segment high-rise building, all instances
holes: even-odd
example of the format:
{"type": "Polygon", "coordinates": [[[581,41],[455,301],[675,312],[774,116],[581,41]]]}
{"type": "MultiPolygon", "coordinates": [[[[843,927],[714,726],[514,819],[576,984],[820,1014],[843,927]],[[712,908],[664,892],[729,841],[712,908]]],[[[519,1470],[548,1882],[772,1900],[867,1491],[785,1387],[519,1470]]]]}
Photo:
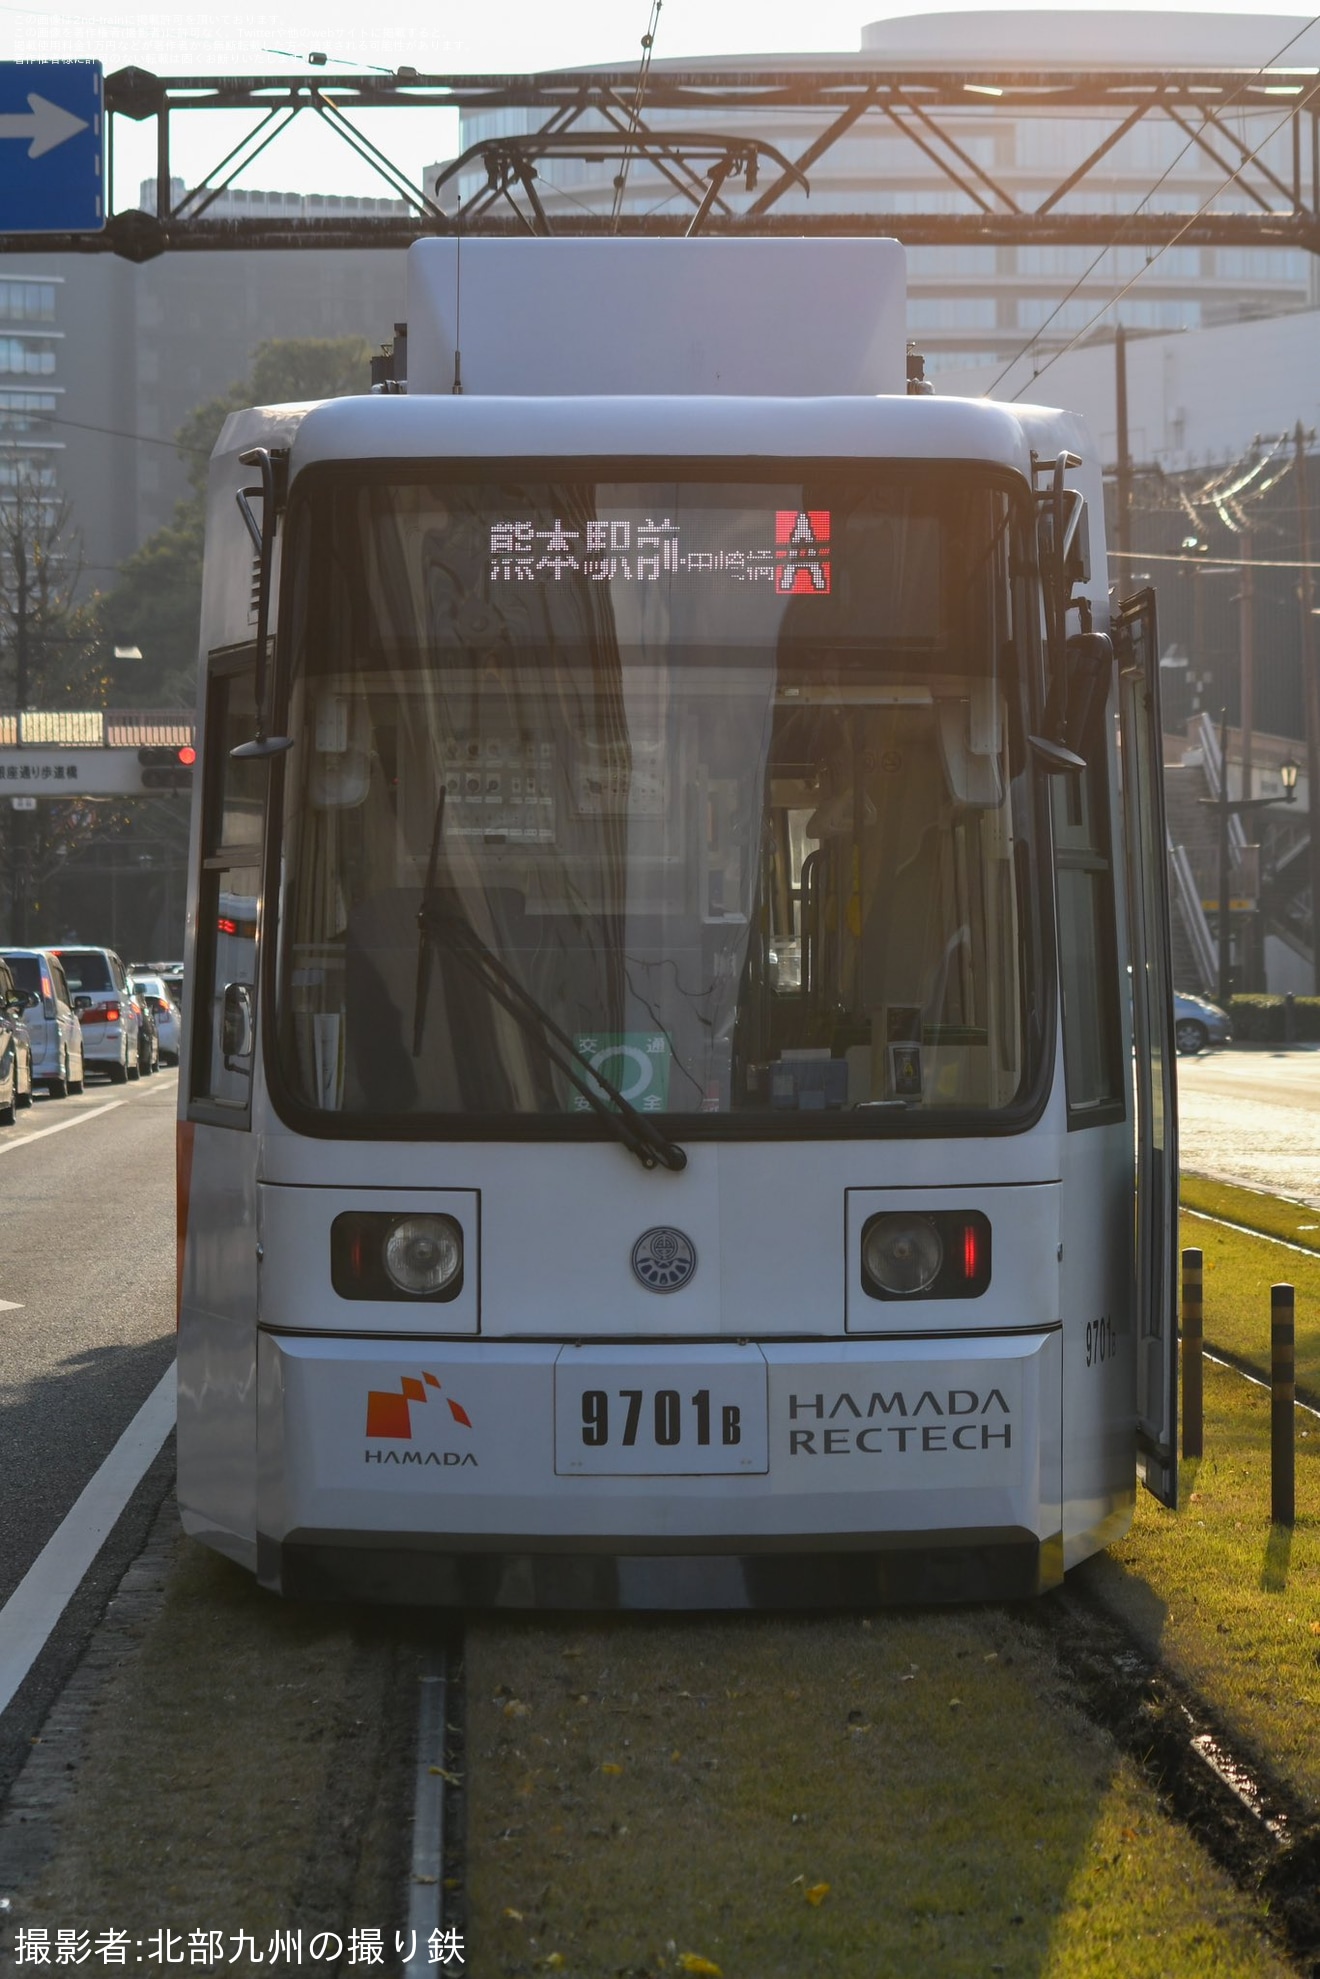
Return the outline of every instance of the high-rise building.
{"type": "MultiPolygon", "coordinates": [[[[1192,329],[1320,306],[1320,260],[1300,248],[1172,247],[1159,254],[1121,240],[1121,218],[1147,197],[1191,216],[1212,199],[1219,210],[1256,211],[1252,192],[1230,180],[1234,137],[1252,143],[1284,187],[1293,177],[1290,77],[1252,77],[1266,66],[1313,72],[1320,63],[1320,25],[1304,16],[1081,9],[924,13],[864,26],[856,54],[746,56],[653,62],[652,73],[737,70],[741,77],[877,67],[898,82],[921,71],[969,76],[965,105],[932,113],[939,128],[955,137],[963,163],[910,113],[868,112],[807,167],[809,194],[794,186],[775,206],[777,216],[883,212],[912,212],[977,215],[972,189],[994,206],[978,168],[1028,213],[1112,133],[1121,117],[1059,102],[1065,78],[1149,70],[1153,94],[1169,71],[1239,70],[1244,84],[1229,101],[1213,99],[1216,124],[1196,137],[1157,111],[1133,124],[1068,196],[1069,209],[1115,215],[1115,247],[922,245],[908,249],[908,332],[921,343],[930,369],[1004,363],[1029,341],[1054,350],[1085,328],[1103,336],[1118,320],[1137,332],[1192,329]],[[998,70],[1042,76],[1037,102],[1008,114],[976,76],[998,70]],[[939,167],[940,151],[963,183],[939,167]]],[[[643,101],[647,127],[666,134],[695,129],[732,137],[759,135],[794,160],[807,152],[838,114],[838,105],[737,114],[702,107],[671,110],[643,101]]],[[[550,218],[612,211],[618,160],[536,159],[538,193],[550,218]]],[[[635,154],[629,164],[622,210],[630,217],[656,212],[691,213],[691,202],[660,167],[635,154]]],[[[461,149],[537,129],[543,112],[503,108],[463,118],[461,149]]],[[[486,164],[479,156],[445,192],[467,205],[487,188],[486,164]]],[[[720,195],[736,214],[765,189],[764,176],[755,192],[730,177],[720,195]]],[[[602,129],[604,116],[588,111],[573,128],[602,129]]],[[[442,166],[426,170],[428,192],[442,166]]]]}
{"type": "MultiPolygon", "coordinates": [[[[0,482],[18,461],[71,503],[88,588],[108,588],[120,564],[167,521],[188,486],[187,463],[174,445],[175,433],[192,409],[246,377],[257,345],[271,338],[363,336],[375,347],[404,312],[403,255],[391,250],[315,250],[296,253],[228,251],[168,254],[138,266],[108,254],[32,256],[38,275],[0,278],[0,482]]],[[[273,211],[326,218],[402,210],[398,201],[232,189],[207,210],[214,218],[273,211]]],[[[143,185],[142,206],[154,207],[155,180],[143,185]]],[[[185,186],[176,180],[171,196],[181,199],[185,186]]]]}
{"type": "Polygon", "coordinates": [[[62,322],[63,280],[45,271],[38,272],[38,257],[32,272],[5,272],[0,278],[0,502],[19,484],[56,498],[64,443],[50,423],[65,393],[60,356],[65,337],[62,322]]]}

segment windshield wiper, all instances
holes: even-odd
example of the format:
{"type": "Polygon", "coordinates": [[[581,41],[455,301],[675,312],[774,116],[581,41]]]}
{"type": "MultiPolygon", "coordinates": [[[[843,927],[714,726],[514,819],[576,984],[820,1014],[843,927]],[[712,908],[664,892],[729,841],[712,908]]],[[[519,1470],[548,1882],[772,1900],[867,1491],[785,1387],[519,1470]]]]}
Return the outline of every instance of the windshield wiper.
{"type": "Polygon", "coordinates": [[[687,1167],[687,1154],[627,1100],[619,1089],[597,1068],[497,956],[464,916],[443,906],[434,881],[444,796],[437,814],[426,890],[417,917],[419,941],[413,1048],[413,1057],[420,1056],[430,984],[430,957],[434,946],[442,944],[540,1047],[546,1058],[566,1077],[615,1136],[650,1170],[660,1165],[676,1173],[687,1167]]]}
{"type": "Polygon", "coordinates": [[[436,880],[447,792],[443,780],[440,786],[435,816],[422,904],[417,917],[419,936],[415,977],[414,1020],[412,1055],[415,1060],[420,1056],[429,997],[432,956],[432,945],[424,918],[427,904],[435,894],[436,880]]]}

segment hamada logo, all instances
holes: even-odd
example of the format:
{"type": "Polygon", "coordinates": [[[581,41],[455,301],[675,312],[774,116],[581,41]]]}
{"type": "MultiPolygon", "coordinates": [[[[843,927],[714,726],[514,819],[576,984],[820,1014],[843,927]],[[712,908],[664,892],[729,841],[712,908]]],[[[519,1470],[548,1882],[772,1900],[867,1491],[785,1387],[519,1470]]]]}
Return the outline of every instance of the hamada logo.
{"type": "MultiPolygon", "coordinates": [[[[401,1378],[398,1391],[369,1391],[367,1401],[366,1436],[370,1438],[412,1440],[411,1406],[426,1403],[434,1396],[440,1398],[443,1384],[432,1373],[423,1371],[422,1378],[407,1376],[401,1378]]],[[[457,1401],[444,1396],[451,1420],[470,1429],[473,1425],[466,1411],[457,1401]]]]}
{"type": "Polygon", "coordinates": [[[779,595],[829,595],[831,588],[831,511],[776,511],[775,589],[779,595]]]}

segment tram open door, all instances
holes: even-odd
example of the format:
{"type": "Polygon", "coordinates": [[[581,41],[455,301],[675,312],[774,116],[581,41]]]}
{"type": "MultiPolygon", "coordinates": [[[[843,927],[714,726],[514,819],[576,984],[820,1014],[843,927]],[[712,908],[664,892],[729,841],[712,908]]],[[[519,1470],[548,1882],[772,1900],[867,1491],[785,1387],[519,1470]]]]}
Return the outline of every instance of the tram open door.
{"type": "Polygon", "coordinates": [[[1177,1504],[1177,1262],[1179,1186],[1166,828],[1162,773],[1163,752],[1155,594],[1147,587],[1119,605],[1114,627],[1119,669],[1124,836],[1130,948],[1136,1120],[1136,1232],[1135,1237],[1138,1473],[1154,1496],[1171,1509],[1177,1504]]]}

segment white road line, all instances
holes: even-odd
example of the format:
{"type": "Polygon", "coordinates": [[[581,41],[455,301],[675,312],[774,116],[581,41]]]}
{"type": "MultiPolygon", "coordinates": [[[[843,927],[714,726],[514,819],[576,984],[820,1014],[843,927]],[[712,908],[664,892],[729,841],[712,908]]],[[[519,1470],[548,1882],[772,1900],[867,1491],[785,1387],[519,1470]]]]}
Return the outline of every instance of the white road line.
{"type": "Polygon", "coordinates": [[[19,1310],[24,1308],[22,1302],[16,1302],[3,1299],[0,1299],[0,1311],[7,1310],[19,1310]]]}
{"type": "MultiPolygon", "coordinates": [[[[1248,1382],[1272,1393],[1272,1385],[1270,1381],[1250,1372],[1235,1361],[1224,1358],[1222,1354],[1203,1344],[1203,1352],[1204,1358],[1229,1371],[1235,1372],[1248,1382]]],[[[1294,1399],[1294,1408],[1310,1415],[1320,1420],[1320,1411],[1304,1401],[1294,1399]]]]}
{"type": "Polygon", "coordinates": [[[77,1113],[53,1125],[15,1139],[0,1141],[0,1153],[11,1151],[24,1147],[35,1141],[85,1123],[125,1104],[125,1100],[113,1100],[93,1109],[77,1113]]]}
{"type": "Polygon", "coordinates": [[[0,1611],[0,1713],[9,1705],[174,1424],[176,1400],[176,1368],[171,1364],[0,1611]]]}
{"type": "Polygon", "coordinates": [[[1302,1245],[1255,1228],[1204,1212],[1200,1212],[1183,1206],[1182,1213],[1200,1220],[1214,1223],[1260,1240],[1320,1261],[1320,1249],[1302,1245]]]}

